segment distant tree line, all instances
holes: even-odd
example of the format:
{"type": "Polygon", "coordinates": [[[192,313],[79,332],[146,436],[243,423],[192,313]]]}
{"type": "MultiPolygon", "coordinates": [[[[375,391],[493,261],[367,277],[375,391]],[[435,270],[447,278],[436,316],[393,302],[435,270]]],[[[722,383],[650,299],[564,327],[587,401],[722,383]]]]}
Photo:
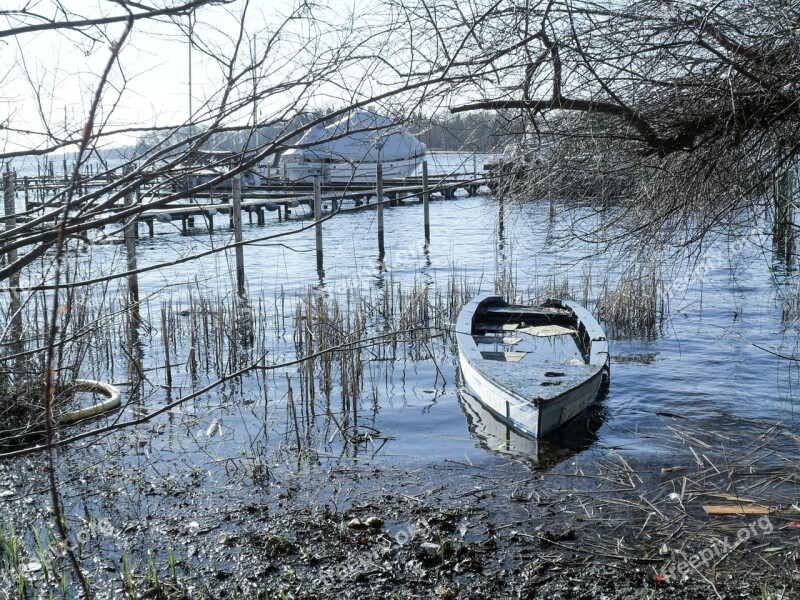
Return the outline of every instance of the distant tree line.
{"type": "Polygon", "coordinates": [[[431,150],[494,152],[500,150],[512,140],[508,127],[508,122],[495,112],[491,111],[476,111],[471,113],[450,115],[449,114],[437,115],[426,120],[418,121],[412,120],[409,125],[411,132],[415,135],[431,150]]]}

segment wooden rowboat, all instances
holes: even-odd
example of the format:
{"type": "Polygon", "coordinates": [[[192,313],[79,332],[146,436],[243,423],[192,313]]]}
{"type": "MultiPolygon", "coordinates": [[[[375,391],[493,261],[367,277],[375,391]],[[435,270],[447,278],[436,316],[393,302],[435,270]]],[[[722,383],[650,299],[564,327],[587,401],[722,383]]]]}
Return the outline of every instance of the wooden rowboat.
{"type": "Polygon", "coordinates": [[[481,295],[468,302],[459,315],[456,332],[462,379],[468,391],[499,419],[534,438],[545,436],[577,416],[594,400],[601,385],[609,373],[608,345],[603,330],[588,310],[575,303],[565,300],[548,300],[537,306],[510,305],[499,296],[481,295]]]}

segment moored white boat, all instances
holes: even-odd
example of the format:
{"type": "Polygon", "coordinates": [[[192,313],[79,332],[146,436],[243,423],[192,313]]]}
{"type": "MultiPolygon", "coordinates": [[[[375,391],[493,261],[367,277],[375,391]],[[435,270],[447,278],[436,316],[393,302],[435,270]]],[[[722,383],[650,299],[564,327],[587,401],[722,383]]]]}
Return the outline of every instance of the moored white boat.
{"type": "Polygon", "coordinates": [[[294,147],[286,151],[281,158],[281,167],[284,178],[290,182],[311,183],[315,176],[320,176],[322,183],[374,183],[377,175],[377,163],[381,162],[383,178],[392,179],[404,178],[414,173],[419,166],[425,154],[425,145],[410,134],[406,128],[395,125],[392,121],[369,111],[354,112],[326,127],[319,125],[309,130],[294,147]]]}
{"type": "Polygon", "coordinates": [[[566,300],[549,300],[537,306],[517,306],[506,303],[501,297],[485,294],[475,298],[463,308],[458,318],[456,335],[458,344],[461,373],[465,385],[472,395],[499,419],[529,436],[540,438],[562,426],[584,410],[595,398],[603,380],[609,373],[608,345],[603,330],[589,311],[577,304],[566,300]]]}

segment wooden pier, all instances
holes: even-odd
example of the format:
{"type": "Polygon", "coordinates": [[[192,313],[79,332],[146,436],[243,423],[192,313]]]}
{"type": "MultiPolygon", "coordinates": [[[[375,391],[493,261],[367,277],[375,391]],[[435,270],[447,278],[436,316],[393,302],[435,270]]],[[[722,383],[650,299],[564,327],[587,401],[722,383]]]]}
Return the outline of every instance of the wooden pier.
{"type": "MultiPolygon", "coordinates": [[[[472,180],[440,178],[428,183],[427,189],[421,177],[399,181],[383,181],[382,195],[384,199],[380,204],[377,200],[378,185],[359,185],[320,186],[321,203],[330,207],[330,211],[344,212],[374,208],[385,205],[394,206],[411,202],[423,202],[426,190],[429,197],[437,194],[444,199],[453,199],[460,188],[470,195],[476,195],[481,187],[489,185],[489,181],[485,179],[472,180]]],[[[231,192],[212,191],[193,195],[191,202],[177,202],[148,209],[147,204],[163,198],[166,194],[142,194],[142,210],[136,219],[147,224],[149,235],[154,236],[154,222],[181,222],[181,232],[186,233],[194,227],[198,219],[202,219],[211,232],[215,227],[215,216],[228,217],[229,226],[233,227],[234,215],[231,192]]],[[[241,189],[241,213],[247,213],[249,222],[265,226],[268,213],[275,212],[279,222],[289,218],[293,208],[302,205],[314,208],[314,185],[285,185],[271,184],[245,187],[241,189]]]]}
{"type": "MultiPolygon", "coordinates": [[[[172,188],[159,180],[155,180],[138,194],[141,211],[134,220],[147,224],[149,236],[154,236],[154,223],[181,222],[181,231],[186,235],[201,218],[211,232],[215,227],[215,217],[228,216],[229,226],[233,227],[234,217],[232,204],[233,196],[230,189],[214,189],[193,194],[191,199],[163,204],[158,203],[173,192],[172,188]],[[148,203],[159,204],[154,208],[148,208],[148,203]]],[[[300,205],[314,206],[314,184],[306,184],[269,181],[262,185],[241,187],[241,212],[247,213],[250,224],[255,219],[258,225],[266,225],[267,213],[275,212],[279,222],[289,218],[294,208],[300,205]]],[[[425,175],[397,180],[387,179],[381,182],[383,203],[391,206],[416,201],[423,202],[425,194],[451,200],[460,188],[470,196],[476,195],[481,187],[494,185],[491,180],[482,175],[476,178],[471,175],[430,177],[428,182],[425,175]]],[[[332,211],[347,211],[374,208],[382,204],[372,200],[377,196],[379,184],[375,183],[327,184],[320,187],[322,203],[331,206],[332,211]]],[[[64,190],[64,178],[44,176],[19,178],[16,191],[24,193],[26,213],[35,213],[37,209],[54,208],[53,199],[64,190]]],[[[109,183],[104,177],[83,179],[76,185],[83,194],[94,191],[109,183]]],[[[121,204],[113,210],[131,207],[129,203],[121,204]]]]}
{"type": "MultiPolygon", "coordinates": [[[[267,213],[274,212],[279,222],[290,218],[295,208],[306,205],[305,216],[314,220],[318,272],[323,276],[323,224],[338,214],[374,209],[378,212],[377,247],[380,257],[384,255],[383,213],[385,208],[419,202],[423,204],[423,219],[420,226],[426,244],[431,242],[429,203],[433,197],[454,198],[460,189],[468,195],[477,195],[483,187],[495,188],[496,180],[483,175],[461,174],[453,176],[428,176],[427,163],[423,163],[423,176],[395,180],[376,177],[376,182],[345,185],[321,185],[319,178],[307,185],[269,180],[262,185],[243,186],[241,179],[236,178],[223,188],[176,191],[173,177],[165,176],[139,179],[145,183],[134,191],[123,175],[109,179],[106,173],[83,179],[69,188],[63,179],[50,176],[15,178],[9,173],[4,181],[4,192],[13,208],[15,195],[24,194],[24,213],[16,214],[6,207],[6,227],[31,223],[32,230],[50,231],[62,215],[67,192],[71,192],[70,217],[79,220],[83,210],[87,208],[92,220],[83,223],[81,229],[103,228],[110,223],[118,223],[125,242],[129,299],[132,305],[138,304],[138,273],[135,241],[140,235],[139,223],[146,224],[149,237],[155,237],[155,222],[179,224],[181,234],[190,235],[200,219],[208,232],[214,232],[217,215],[234,231],[234,242],[229,247],[235,251],[237,290],[240,295],[246,295],[242,224],[245,213],[250,224],[267,225],[267,213]],[[101,211],[97,206],[127,184],[125,196],[101,211]]],[[[81,234],[87,243],[91,243],[87,235],[81,234]]]]}

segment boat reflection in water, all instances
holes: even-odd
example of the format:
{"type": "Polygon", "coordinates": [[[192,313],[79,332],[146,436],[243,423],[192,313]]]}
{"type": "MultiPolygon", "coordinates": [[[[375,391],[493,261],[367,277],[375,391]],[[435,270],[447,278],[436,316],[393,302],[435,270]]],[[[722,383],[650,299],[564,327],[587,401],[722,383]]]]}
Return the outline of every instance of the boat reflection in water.
{"type": "Polygon", "coordinates": [[[595,403],[554,432],[538,440],[519,431],[489,410],[460,384],[458,392],[460,405],[466,418],[470,434],[479,441],[481,446],[488,450],[510,456],[541,468],[550,467],[588,448],[599,439],[597,433],[605,419],[605,410],[601,402],[606,390],[602,387],[595,403]]]}

